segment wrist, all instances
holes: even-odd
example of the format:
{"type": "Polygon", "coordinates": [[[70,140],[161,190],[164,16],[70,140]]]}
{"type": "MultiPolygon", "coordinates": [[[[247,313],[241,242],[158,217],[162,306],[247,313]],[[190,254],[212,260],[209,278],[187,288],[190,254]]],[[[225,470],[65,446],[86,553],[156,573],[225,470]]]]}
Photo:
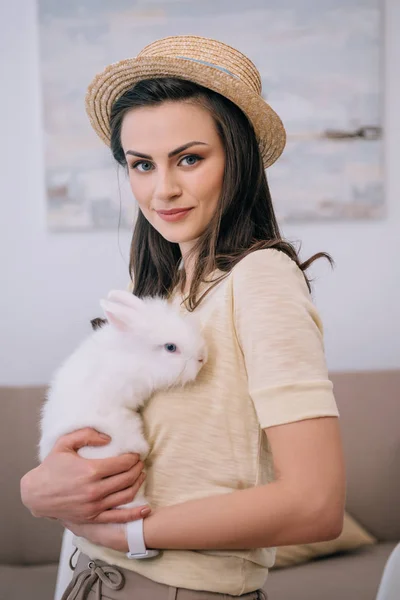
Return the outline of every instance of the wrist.
{"type": "MultiPolygon", "coordinates": [[[[156,541],[154,540],[152,524],[151,516],[143,520],[143,534],[144,542],[147,548],[151,549],[153,548],[157,548],[156,541]]],[[[154,511],[152,514],[154,515],[154,511]]]]}
{"type": "Polygon", "coordinates": [[[126,553],[129,551],[129,547],[127,539],[126,528],[126,524],[121,524],[123,525],[119,525],[116,529],[115,544],[113,548],[114,549],[118,551],[126,553]]]}
{"type": "Polygon", "coordinates": [[[128,545],[125,530],[125,524],[117,524],[95,525],[90,524],[77,527],[66,527],[69,529],[76,535],[84,538],[97,545],[103,546],[110,549],[122,552],[128,552],[128,545]]]}

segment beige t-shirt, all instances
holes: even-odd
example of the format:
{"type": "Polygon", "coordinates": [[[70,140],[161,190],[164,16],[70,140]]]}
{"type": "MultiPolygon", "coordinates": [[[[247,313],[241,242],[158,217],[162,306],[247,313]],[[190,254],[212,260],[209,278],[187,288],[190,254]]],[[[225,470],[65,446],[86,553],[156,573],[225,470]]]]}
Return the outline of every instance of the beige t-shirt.
{"type": "MultiPolygon", "coordinates": [[[[267,249],[253,252],[238,263],[227,277],[208,294],[196,310],[203,325],[210,357],[195,382],[182,389],[172,389],[152,395],[143,412],[145,430],[151,449],[147,465],[146,493],[152,507],[156,508],[180,503],[193,499],[221,494],[268,483],[274,478],[272,454],[263,428],[323,416],[339,416],[325,362],[321,323],[312,302],[302,273],[291,259],[277,250],[267,249]]],[[[122,553],[99,547],[79,537],[76,541],[79,549],[94,559],[98,558],[135,571],[157,582],[178,587],[237,595],[253,591],[263,586],[275,556],[275,548],[220,551],[165,550],[156,558],[144,560],[130,560],[122,553]]],[[[173,301],[179,306],[180,298],[175,297],[173,301]]]]}

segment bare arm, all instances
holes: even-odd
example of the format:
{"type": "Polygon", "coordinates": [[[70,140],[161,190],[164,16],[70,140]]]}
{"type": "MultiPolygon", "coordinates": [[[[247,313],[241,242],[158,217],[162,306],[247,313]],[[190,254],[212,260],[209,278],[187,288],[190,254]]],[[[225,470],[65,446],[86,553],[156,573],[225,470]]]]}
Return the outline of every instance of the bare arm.
{"type": "MultiPolygon", "coordinates": [[[[345,498],[345,477],[338,419],[334,417],[323,417],[273,427],[266,429],[272,449],[277,480],[270,484],[188,502],[155,510],[144,522],[144,536],[148,548],[171,549],[242,549],[316,542],[336,538],[342,530],[345,498]]],[[[128,551],[124,533],[120,531],[108,532],[103,527],[100,538],[96,535],[92,541],[122,551],[128,551]]],[[[91,539],[90,530],[75,532],[91,539]]]]}
{"type": "Polygon", "coordinates": [[[211,497],[157,510],[145,521],[144,528],[147,547],[182,549],[240,549],[314,542],[334,538],[340,534],[343,518],[345,489],[344,472],[338,424],[338,418],[320,418],[269,428],[267,431],[274,456],[274,462],[277,473],[277,480],[270,484],[215,497],[211,497]]]}

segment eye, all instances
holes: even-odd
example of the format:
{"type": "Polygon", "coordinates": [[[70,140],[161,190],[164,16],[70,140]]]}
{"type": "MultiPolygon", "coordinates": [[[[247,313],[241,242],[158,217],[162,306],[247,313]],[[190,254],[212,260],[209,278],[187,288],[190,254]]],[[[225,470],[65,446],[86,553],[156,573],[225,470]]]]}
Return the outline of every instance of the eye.
{"type": "Polygon", "coordinates": [[[171,343],[168,343],[164,345],[164,347],[167,351],[167,352],[171,353],[175,353],[177,350],[177,346],[175,344],[171,343]]]}
{"type": "Polygon", "coordinates": [[[188,166],[192,166],[196,164],[198,162],[202,160],[203,160],[203,158],[197,155],[193,154],[192,155],[188,155],[182,158],[180,162],[180,164],[184,161],[186,161],[186,165],[188,166]]]}
{"type": "Polygon", "coordinates": [[[153,164],[148,161],[137,161],[137,162],[133,164],[131,168],[140,172],[147,172],[151,170],[152,170],[153,166],[151,165],[153,164]],[[139,166],[143,168],[138,168],[139,166]]]}

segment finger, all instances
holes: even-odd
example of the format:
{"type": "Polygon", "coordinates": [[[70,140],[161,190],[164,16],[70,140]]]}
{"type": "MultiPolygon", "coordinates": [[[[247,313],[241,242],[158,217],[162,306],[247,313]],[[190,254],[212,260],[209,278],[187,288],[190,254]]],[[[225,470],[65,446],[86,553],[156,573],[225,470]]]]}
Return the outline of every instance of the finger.
{"type": "Polygon", "coordinates": [[[99,459],[85,459],[90,461],[95,473],[95,479],[100,479],[109,477],[129,471],[132,467],[138,463],[140,459],[140,455],[136,453],[127,453],[114,457],[99,459]]]}
{"type": "Polygon", "coordinates": [[[69,450],[76,451],[85,446],[99,446],[104,445],[110,442],[111,438],[105,434],[99,432],[92,428],[87,427],[62,436],[57,441],[54,446],[52,451],[64,451],[69,450]]]}
{"type": "Polygon", "coordinates": [[[142,506],[129,509],[119,509],[109,510],[102,513],[91,522],[94,523],[101,524],[120,523],[128,523],[128,522],[145,518],[145,517],[149,515],[142,516],[140,512],[144,509],[149,508],[147,504],[142,506]]]}
{"type": "Polygon", "coordinates": [[[106,510],[113,509],[121,505],[132,501],[135,497],[146,477],[145,473],[142,473],[134,484],[126,488],[115,493],[111,494],[102,500],[99,504],[100,508],[99,510],[103,513],[106,510]]]}
{"type": "Polygon", "coordinates": [[[109,477],[105,478],[100,482],[95,484],[98,495],[98,498],[103,499],[107,496],[123,490],[134,485],[141,473],[144,466],[143,462],[139,460],[132,468],[125,472],[109,477]]]}

